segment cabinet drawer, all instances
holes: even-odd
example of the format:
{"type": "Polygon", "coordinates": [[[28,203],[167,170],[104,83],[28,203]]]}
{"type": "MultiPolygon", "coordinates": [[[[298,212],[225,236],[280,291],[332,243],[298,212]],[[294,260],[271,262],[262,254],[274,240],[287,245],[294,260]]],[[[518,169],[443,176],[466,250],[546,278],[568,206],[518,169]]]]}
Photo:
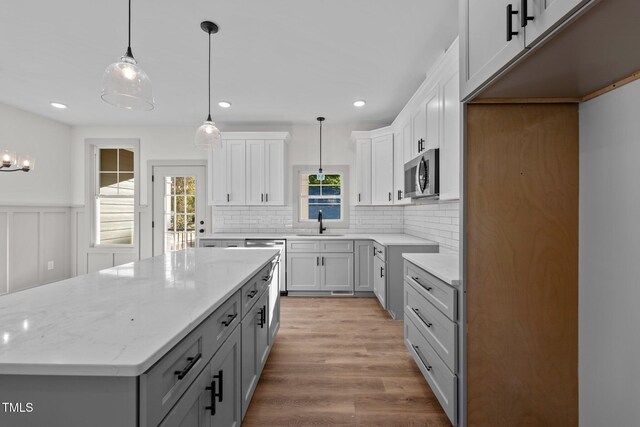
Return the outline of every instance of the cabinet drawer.
{"type": "Polygon", "coordinates": [[[353,252],[354,248],[353,241],[349,240],[350,241],[343,241],[330,240],[326,241],[320,241],[320,252],[353,252]]]}
{"type": "Polygon", "coordinates": [[[287,252],[320,252],[320,241],[316,240],[289,240],[287,243],[287,252]]]}
{"type": "Polygon", "coordinates": [[[270,285],[272,270],[275,264],[271,263],[264,267],[259,273],[254,276],[243,286],[241,291],[242,295],[242,312],[241,317],[244,317],[248,313],[267,287],[270,285]]]}
{"type": "Polygon", "coordinates": [[[220,248],[225,247],[227,242],[223,240],[213,239],[201,239],[199,242],[199,247],[216,247],[220,248]]]}
{"type": "Polygon", "coordinates": [[[457,377],[447,367],[421,333],[418,328],[409,317],[405,317],[404,324],[405,344],[413,357],[447,415],[453,424],[457,425],[457,377]]]}
{"type": "Polygon", "coordinates": [[[381,245],[377,242],[373,242],[374,250],[373,249],[374,255],[374,256],[378,256],[382,261],[386,261],[386,250],[385,246],[381,245]]]}
{"type": "Polygon", "coordinates": [[[148,371],[140,377],[140,398],[141,426],[156,426],[173,406],[205,366],[225,339],[233,330],[240,320],[238,316],[240,312],[240,292],[237,292],[201,324],[174,347],[148,371]]]}
{"type": "Polygon", "coordinates": [[[404,312],[406,317],[410,317],[427,340],[453,373],[457,371],[456,367],[457,355],[457,325],[431,304],[424,295],[426,291],[405,281],[404,290],[405,294],[404,298],[405,304],[404,312]]]}
{"type": "Polygon", "coordinates": [[[423,294],[425,298],[452,320],[457,320],[457,311],[456,296],[457,292],[454,288],[432,275],[417,267],[409,262],[405,262],[404,272],[406,281],[413,285],[417,285],[416,289],[425,291],[423,294]]]}

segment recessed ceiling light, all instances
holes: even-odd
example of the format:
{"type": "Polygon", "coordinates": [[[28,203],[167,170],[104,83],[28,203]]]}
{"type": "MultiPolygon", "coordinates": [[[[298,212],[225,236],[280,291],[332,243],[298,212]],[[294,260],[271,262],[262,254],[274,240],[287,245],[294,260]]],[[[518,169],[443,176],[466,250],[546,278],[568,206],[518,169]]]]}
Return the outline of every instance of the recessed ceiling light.
{"type": "Polygon", "coordinates": [[[224,108],[230,108],[232,104],[230,102],[226,101],[221,101],[217,104],[221,107],[224,108]]]}
{"type": "Polygon", "coordinates": [[[67,105],[57,102],[50,102],[50,105],[55,108],[60,109],[66,109],[67,107],[67,105]]]}
{"type": "Polygon", "coordinates": [[[367,103],[363,100],[357,100],[353,102],[353,105],[356,107],[362,107],[367,103]]]}

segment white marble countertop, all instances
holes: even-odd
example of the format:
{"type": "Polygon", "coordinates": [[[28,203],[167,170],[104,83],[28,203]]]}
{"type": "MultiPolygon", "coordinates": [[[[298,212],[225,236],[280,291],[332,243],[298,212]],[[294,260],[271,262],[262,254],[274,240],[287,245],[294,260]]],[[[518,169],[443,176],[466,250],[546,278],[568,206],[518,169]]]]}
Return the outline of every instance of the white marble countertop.
{"type": "Polygon", "coordinates": [[[437,277],[443,281],[453,286],[459,286],[460,282],[459,275],[460,268],[459,263],[459,258],[457,254],[431,253],[403,253],[403,258],[437,277]]]}
{"type": "Polygon", "coordinates": [[[0,296],[0,374],[131,376],[141,375],[232,295],[278,253],[276,249],[260,248],[207,249],[189,249],[120,266],[7,295],[0,296]]]}
{"type": "Polygon", "coordinates": [[[384,246],[393,245],[427,245],[436,246],[439,244],[433,241],[406,234],[363,233],[359,234],[341,234],[337,231],[323,234],[314,234],[310,233],[300,232],[300,235],[293,232],[289,233],[284,232],[280,234],[274,233],[217,233],[199,236],[199,239],[243,240],[246,239],[265,239],[308,240],[373,240],[384,246]]]}

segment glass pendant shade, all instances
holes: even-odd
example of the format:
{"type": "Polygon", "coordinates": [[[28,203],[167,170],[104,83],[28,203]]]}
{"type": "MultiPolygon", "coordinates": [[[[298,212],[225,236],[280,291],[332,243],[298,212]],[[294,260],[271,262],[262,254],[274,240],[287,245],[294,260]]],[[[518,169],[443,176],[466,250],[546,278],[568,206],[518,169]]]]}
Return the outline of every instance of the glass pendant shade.
{"type": "Polygon", "coordinates": [[[3,150],[0,154],[0,167],[8,168],[13,167],[16,165],[17,161],[16,155],[15,153],[8,150],[3,150]]]}
{"type": "Polygon", "coordinates": [[[33,157],[26,155],[22,155],[18,157],[18,167],[24,171],[27,172],[33,170],[35,167],[35,160],[33,157]]]}
{"type": "Polygon", "coordinates": [[[131,110],[152,110],[154,107],[154,101],[151,83],[146,73],[137,65],[137,61],[131,56],[126,55],[121,57],[121,61],[109,65],[105,71],[102,82],[102,99],[108,103],[123,108],[131,110]]]}
{"type": "Polygon", "coordinates": [[[208,118],[203,125],[199,127],[196,133],[195,140],[194,142],[196,146],[206,148],[210,147],[215,150],[218,150],[222,148],[222,144],[220,131],[215,125],[215,123],[208,118]]]}

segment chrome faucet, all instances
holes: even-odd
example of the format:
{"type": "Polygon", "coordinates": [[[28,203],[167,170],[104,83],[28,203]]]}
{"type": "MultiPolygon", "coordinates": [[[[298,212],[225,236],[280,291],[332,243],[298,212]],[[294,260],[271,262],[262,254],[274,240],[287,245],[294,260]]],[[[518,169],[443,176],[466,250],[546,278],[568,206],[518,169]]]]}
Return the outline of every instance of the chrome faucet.
{"type": "Polygon", "coordinates": [[[323,227],[323,219],[322,210],[319,210],[318,214],[319,230],[319,234],[322,234],[325,230],[326,232],[326,227],[323,227]]]}

